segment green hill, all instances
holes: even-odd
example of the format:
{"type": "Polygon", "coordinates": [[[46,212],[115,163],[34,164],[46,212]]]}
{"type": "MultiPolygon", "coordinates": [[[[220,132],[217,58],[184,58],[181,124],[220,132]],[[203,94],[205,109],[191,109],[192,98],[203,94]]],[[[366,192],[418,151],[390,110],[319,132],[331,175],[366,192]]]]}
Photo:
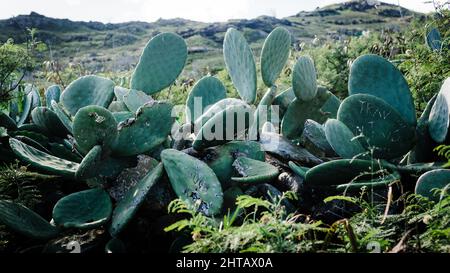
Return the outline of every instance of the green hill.
{"type": "Polygon", "coordinates": [[[175,32],[185,38],[189,46],[190,56],[189,62],[196,70],[208,67],[212,69],[218,69],[222,67],[221,46],[225,31],[230,27],[234,27],[242,31],[251,43],[256,52],[260,49],[261,42],[274,27],[283,26],[290,30],[296,43],[308,42],[317,37],[337,40],[350,36],[359,36],[365,31],[379,31],[385,29],[399,31],[409,23],[413,17],[424,15],[391,4],[381,3],[375,6],[365,1],[349,1],[344,3],[331,5],[311,11],[302,11],[292,16],[281,19],[267,16],[263,16],[248,20],[231,20],[226,22],[208,23],[198,22],[179,18],[175,19],[161,19],[151,23],[143,22],[131,22],[115,24],[106,24],[98,22],[78,22],[65,19],[50,18],[33,12],[28,15],[21,15],[5,20],[0,20],[0,43],[12,38],[17,42],[25,41],[27,33],[26,28],[34,28],[38,30],[37,37],[48,45],[49,50],[46,54],[46,58],[55,58],[67,63],[81,63],[92,72],[129,70],[136,62],[142,48],[152,36],[165,31],[175,32]]]}

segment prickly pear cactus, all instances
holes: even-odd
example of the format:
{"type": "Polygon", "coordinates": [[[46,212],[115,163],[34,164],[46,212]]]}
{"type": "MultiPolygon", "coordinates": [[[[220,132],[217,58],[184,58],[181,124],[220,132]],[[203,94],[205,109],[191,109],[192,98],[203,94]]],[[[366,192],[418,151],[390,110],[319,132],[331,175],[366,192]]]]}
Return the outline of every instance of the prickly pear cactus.
{"type": "Polygon", "coordinates": [[[349,97],[343,101],[339,109],[338,116],[338,120],[344,123],[358,139],[364,148],[368,150],[373,150],[373,154],[374,158],[391,159],[402,156],[409,152],[414,145],[416,139],[415,132],[415,128],[405,121],[402,115],[383,100],[371,95],[365,94],[357,94],[349,97]]]}
{"type": "Polygon", "coordinates": [[[174,119],[171,115],[172,105],[166,102],[156,102],[148,104],[138,109],[134,117],[121,122],[117,126],[118,134],[112,150],[115,155],[122,156],[131,156],[149,152],[156,148],[164,142],[170,133],[174,119]]]}
{"type": "Polygon", "coordinates": [[[264,43],[261,54],[261,73],[264,84],[268,87],[272,87],[275,83],[287,61],[290,53],[291,37],[290,33],[285,28],[281,27],[277,27],[269,34],[264,43]]]}
{"type": "Polygon", "coordinates": [[[73,123],[71,119],[62,108],[60,105],[60,104],[53,100],[51,103],[53,112],[54,112],[66,129],[66,130],[72,134],[73,132],[73,123]]]}
{"type": "Polygon", "coordinates": [[[60,99],[65,109],[74,117],[79,109],[91,105],[96,105],[108,108],[114,97],[114,82],[108,79],[98,76],[91,75],[87,76],[81,77],[71,83],[63,92],[60,99]]]}
{"type": "Polygon", "coordinates": [[[65,176],[70,178],[74,177],[79,165],[77,163],[65,160],[48,154],[21,142],[13,138],[10,138],[9,141],[10,146],[13,151],[20,159],[43,172],[58,175],[65,176]]]}
{"type": "Polygon", "coordinates": [[[237,29],[229,28],[225,35],[223,46],[223,51],[225,63],[229,74],[234,85],[242,99],[252,105],[256,99],[257,80],[255,60],[251,49],[244,37],[237,29]]]}
{"type": "Polygon", "coordinates": [[[205,76],[196,83],[189,94],[186,103],[186,123],[190,123],[193,122],[202,115],[207,108],[212,105],[221,100],[226,98],[226,90],[224,86],[220,80],[215,77],[211,76],[205,76]],[[195,110],[194,106],[199,107],[195,110]]]}
{"type": "Polygon", "coordinates": [[[78,145],[82,152],[86,153],[92,149],[95,145],[100,145],[106,149],[110,149],[116,140],[117,132],[117,124],[111,112],[100,106],[92,105],[81,108],[77,113],[74,119],[73,126],[73,131],[74,137],[78,145]]]}
{"type": "Polygon", "coordinates": [[[53,85],[51,86],[46,89],[44,96],[45,94],[46,107],[52,109],[52,107],[51,102],[54,101],[59,102],[61,94],[61,88],[57,85],[53,85]]]}
{"type": "Polygon", "coordinates": [[[265,183],[269,182],[276,178],[279,174],[279,170],[274,166],[270,164],[260,161],[244,157],[239,157],[234,161],[233,166],[241,177],[232,177],[232,181],[245,184],[248,183],[248,184],[265,183]]]}
{"type": "Polygon", "coordinates": [[[123,102],[128,110],[128,111],[132,112],[136,112],[139,108],[148,103],[152,103],[154,100],[144,92],[132,89],[126,92],[123,96],[123,102]]]}
{"type": "Polygon", "coordinates": [[[428,46],[431,50],[436,51],[440,51],[442,48],[442,40],[441,35],[438,29],[434,28],[432,28],[427,34],[425,39],[428,46]]]}
{"type": "Polygon", "coordinates": [[[343,158],[350,159],[357,157],[362,158],[367,157],[368,154],[359,141],[348,127],[343,123],[338,120],[334,119],[329,119],[325,124],[325,132],[326,138],[328,142],[336,153],[343,158]]]}
{"type": "Polygon", "coordinates": [[[17,232],[29,238],[41,240],[47,240],[57,236],[58,234],[58,230],[48,222],[39,215],[21,204],[17,204],[10,201],[4,200],[0,200],[0,223],[17,232]]]}
{"type": "Polygon", "coordinates": [[[162,151],[161,158],[166,172],[169,178],[171,185],[178,197],[186,201],[190,206],[207,215],[215,215],[221,212],[223,200],[223,193],[220,183],[212,169],[205,163],[182,152],[171,149],[162,151]]]}
{"type": "Polygon", "coordinates": [[[60,120],[56,114],[50,108],[44,107],[37,107],[32,111],[31,116],[34,124],[35,124],[44,132],[48,135],[52,134],[58,136],[62,137],[66,137],[69,132],[64,125],[60,120]]]}
{"type": "Polygon", "coordinates": [[[303,56],[298,59],[293,71],[292,80],[293,90],[297,98],[303,101],[310,101],[316,96],[317,92],[317,76],[313,60],[308,56],[303,56]]]}
{"type": "Polygon", "coordinates": [[[113,212],[110,226],[109,231],[112,236],[117,236],[126,226],[131,219],[132,219],[139,208],[144,201],[147,195],[153,186],[158,182],[161,177],[163,173],[163,167],[161,163],[154,168],[142,179],[133,187],[129,189],[123,198],[116,206],[113,212]]]}
{"type": "Polygon", "coordinates": [[[352,64],[349,79],[349,95],[360,94],[369,94],[377,97],[381,99],[398,111],[403,118],[409,125],[414,126],[416,125],[416,116],[413,98],[407,83],[401,72],[391,63],[382,57],[377,55],[370,55],[364,55],[356,59],[352,64]]]}
{"type": "Polygon", "coordinates": [[[435,202],[439,202],[441,195],[433,191],[434,189],[448,191],[450,190],[450,170],[440,169],[442,170],[436,170],[430,171],[424,174],[418,179],[415,190],[415,193],[423,196],[435,202]]]}
{"type": "Polygon", "coordinates": [[[143,51],[138,64],[131,78],[131,88],[137,90],[142,91],[150,95],[158,92],[172,84],[183,70],[187,57],[187,47],[185,41],[178,35],[171,33],[161,33],[152,38],[145,47],[143,51]]]}
{"type": "Polygon", "coordinates": [[[97,188],[74,193],[64,197],[57,202],[53,210],[53,219],[56,225],[65,228],[91,229],[105,224],[110,218],[112,211],[112,203],[108,194],[102,189],[97,188]]]}
{"type": "Polygon", "coordinates": [[[450,78],[445,81],[440,90],[436,98],[429,115],[428,128],[430,135],[435,142],[439,143],[443,143],[446,139],[448,132],[450,121],[450,116],[449,118],[450,110],[450,78]]]}

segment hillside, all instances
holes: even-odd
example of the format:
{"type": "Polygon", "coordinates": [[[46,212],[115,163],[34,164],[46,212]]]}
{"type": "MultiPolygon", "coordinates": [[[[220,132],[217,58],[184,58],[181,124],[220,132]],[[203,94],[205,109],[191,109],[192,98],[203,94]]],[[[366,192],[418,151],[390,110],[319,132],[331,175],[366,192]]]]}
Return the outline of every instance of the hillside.
{"type": "Polygon", "coordinates": [[[263,16],[249,20],[232,20],[225,22],[205,23],[181,19],[161,19],[151,23],[143,22],[131,22],[115,24],[106,24],[98,22],[77,22],[66,19],[60,19],[50,18],[33,12],[28,15],[21,15],[5,20],[0,20],[0,43],[12,38],[17,42],[23,42],[26,38],[26,28],[34,28],[38,30],[38,38],[46,43],[49,47],[48,58],[55,58],[68,62],[81,63],[91,71],[128,70],[135,64],[142,48],[151,37],[161,32],[169,31],[177,33],[187,40],[190,52],[190,64],[199,70],[207,67],[214,70],[222,67],[221,56],[221,44],[226,30],[230,27],[237,28],[243,32],[256,51],[260,50],[261,42],[274,27],[283,26],[290,30],[296,42],[307,42],[317,37],[329,39],[340,39],[350,36],[357,36],[368,30],[372,31],[385,29],[400,30],[414,17],[421,16],[421,14],[393,5],[384,3],[374,6],[364,1],[350,1],[345,3],[332,5],[317,9],[313,11],[303,11],[289,17],[281,19],[267,16],[263,16]]]}

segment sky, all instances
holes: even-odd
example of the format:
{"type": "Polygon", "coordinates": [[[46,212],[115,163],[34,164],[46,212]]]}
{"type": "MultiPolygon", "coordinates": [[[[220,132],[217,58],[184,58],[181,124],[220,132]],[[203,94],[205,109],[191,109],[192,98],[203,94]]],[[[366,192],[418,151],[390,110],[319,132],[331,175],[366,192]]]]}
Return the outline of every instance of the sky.
{"type": "MultiPolygon", "coordinates": [[[[160,18],[168,19],[177,17],[205,22],[225,21],[231,19],[254,18],[261,15],[268,15],[280,18],[290,16],[304,10],[309,11],[328,4],[344,1],[332,0],[11,0],[0,0],[0,20],[23,14],[28,14],[32,11],[54,18],[66,18],[78,21],[100,21],[106,23],[114,23],[132,21],[141,21],[152,22],[160,18]]],[[[402,6],[418,11],[427,12],[433,9],[432,4],[425,4],[425,0],[384,0],[384,2],[397,4],[399,1],[402,6]]]]}

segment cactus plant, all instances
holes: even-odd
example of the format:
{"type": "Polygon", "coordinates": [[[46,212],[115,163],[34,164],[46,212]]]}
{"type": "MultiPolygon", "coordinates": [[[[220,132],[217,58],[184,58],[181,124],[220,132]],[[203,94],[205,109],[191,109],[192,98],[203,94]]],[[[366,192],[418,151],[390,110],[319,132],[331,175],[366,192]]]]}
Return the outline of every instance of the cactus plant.
{"type": "Polygon", "coordinates": [[[293,71],[292,78],[293,91],[298,99],[304,101],[310,101],[316,96],[317,92],[317,77],[315,68],[313,60],[308,56],[303,56],[298,59],[293,71]]]}
{"type": "Polygon", "coordinates": [[[269,182],[275,178],[279,175],[279,170],[275,167],[270,164],[260,161],[252,159],[245,157],[238,157],[233,164],[234,167],[241,177],[231,177],[232,181],[240,183],[247,183],[251,184],[260,183],[264,183],[269,182]]]}
{"type": "Polygon", "coordinates": [[[381,56],[369,54],[357,58],[352,64],[348,84],[350,96],[356,94],[369,94],[377,97],[381,99],[398,111],[403,118],[409,125],[414,126],[416,125],[416,115],[412,95],[405,79],[400,71],[392,64],[381,56]]]}
{"type": "Polygon", "coordinates": [[[224,86],[220,80],[215,77],[211,76],[205,76],[196,83],[189,94],[186,103],[186,123],[190,123],[193,122],[202,115],[207,108],[212,105],[221,100],[226,98],[226,90],[224,86]],[[196,104],[201,100],[201,106],[196,104]],[[197,110],[194,106],[198,107],[197,110]],[[198,111],[198,113],[195,112],[198,111]]]}
{"type": "Polygon", "coordinates": [[[156,93],[172,84],[182,71],[187,58],[187,47],[185,41],[178,35],[171,33],[161,33],[152,38],[145,47],[143,51],[138,64],[131,78],[131,88],[137,90],[142,91],[149,95],[156,93]]]}
{"type": "Polygon", "coordinates": [[[229,74],[234,85],[242,99],[249,104],[253,104],[256,99],[257,80],[255,60],[251,49],[244,37],[240,32],[233,28],[231,28],[226,32],[223,44],[223,51],[225,63],[229,74]]]}
{"type": "Polygon", "coordinates": [[[47,240],[57,236],[58,232],[57,228],[53,226],[39,215],[31,210],[24,206],[10,201],[4,200],[0,200],[0,222],[15,231],[27,237],[40,240],[47,240]]]}
{"type": "Polygon", "coordinates": [[[57,85],[53,85],[49,87],[46,90],[44,96],[45,94],[46,107],[52,109],[52,104],[51,106],[52,101],[60,102],[59,101],[61,93],[61,88],[57,85]]]}
{"type": "Polygon", "coordinates": [[[221,212],[223,200],[223,193],[220,183],[212,169],[205,163],[182,152],[172,149],[166,149],[161,154],[161,158],[166,172],[169,178],[171,184],[176,194],[185,201],[192,207],[201,212],[207,215],[215,215],[221,212]]]}
{"type": "Polygon", "coordinates": [[[264,43],[261,54],[261,73],[264,84],[268,87],[274,86],[276,81],[288,59],[290,51],[291,37],[290,33],[286,29],[282,27],[277,27],[269,34],[264,43]]]}
{"type": "Polygon", "coordinates": [[[114,98],[114,83],[110,80],[102,77],[91,75],[80,77],[80,78],[72,82],[62,93],[60,99],[64,107],[69,113],[71,116],[75,116],[78,110],[86,106],[93,105],[108,107],[114,98]]]}
{"type": "Polygon", "coordinates": [[[416,185],[415,193],[423,196],[435,202],[439,202],[441,196],[433,191],[435,189],[447,191],[449,190],[450,180],[450,170],[438,169],[439,170],[434,170],[427,172],[421,176],[419,178],[416,185]]]}
{"type": "Polygon", "coordinates": [[[56,225],[65,228],[89,229],[103,225],[109,220],[112,212],[112,204],[109,195],[102,189],[97,188],[74,193],[66,196],[59,200],[54,207],[52,215],[53,215],[53,219],[56,225]]]}
{"type": "Polygon", "coordinates": [[[428,46],[432,51],[440,51],[442,48],[442,40],[441,35],[438,29],[434,28],[432,28],[426,35],[425,39],[428,46]]]}
{"type": "Polygon", "coordinates": [[[375,158],[391,159],[402,156],[410,151],[413,147],[415,143],[415,128],[405,121],[402,115],[383,100],[371,95],[365,94],[357,94],[349,97],[343,101],[339,109],[338,116],[338,120],[345,124],[355,136],[362,136],[358,139],[366,150],[372,149],[375,158]]]}
{"type": "Polygon", "coordinates": [[[350,159],[356,157],[363,157],[367,154],[367,150],[363,147],[359,141],[346,125],[340,121],[335,119],[329,119],[325,124],[325,132],[326,138],[328,142],[336,153],[343,158],[350,159]]]}
{"type": "Polygon", "coordinates": [[[133,187],[128,190],[122,200],[118,202],[113,212],[112,217],[111,223],[109,229],[110,234],[114,236],[118,235],[133,217],[145,199],[145,198],[150,190],[161,177],[163,173],[163,168],[162,164],[159,164],[154,168],[142,179],[133,187]]]}

